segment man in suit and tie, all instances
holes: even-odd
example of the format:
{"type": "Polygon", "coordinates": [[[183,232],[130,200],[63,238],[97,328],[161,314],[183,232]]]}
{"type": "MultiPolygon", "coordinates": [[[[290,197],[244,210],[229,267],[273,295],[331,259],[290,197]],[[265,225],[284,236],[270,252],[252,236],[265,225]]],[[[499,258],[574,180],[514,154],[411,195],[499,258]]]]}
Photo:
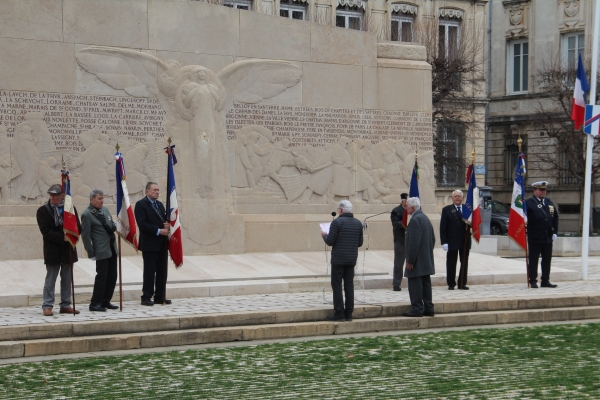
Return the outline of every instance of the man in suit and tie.
{"type": "Polygon", "coordinates": [[[403,270],[405,261],[405,237],[406,227],[403,226],[403,218],[407,203],[408,193],[401,193],[401,204],[392,210],[390,217],[393,229],[394,251],[393,286],[393,291],[401,291],[401,286],[403,274],[403,270]]]}
{"type": "Polygon", "coordinates": [[[550,274],[553,242],[557,238],[558,226],[558,211],[553,202],[546,197],[548,182],[543,181],[533,183],[534,191],[532,197],[526,200],[527,222],[527,234],[529,253],[529,262],[528,267],[530,286],[532,288],[538,288],[537,279],[538,260],[541,254],[541,287],[554,288],[558,286],[549,282],[549,278],[550,274]]]}
{"type": "Polygon", "coordinates": [[[441,217],[440,228],[440,236],[443,249],[447,252],[446,265],[448,289],[453,291],[457,284],[456,279],[456,268],[458,256],[460,256],[461,264],[458,281],[458,290],[468,290],[467,281],[468,261],[469,253],[471,246],[471,235],[470,226],[464,222],[462,213],[463,205],[463,192],[460,190],[455,190],[452,194],[452,198],[453,204],[443,208],[441,217]]]}
{"type": "Polygon", "coordinates": [[[106,312],[107,309],[118,309],[119,307],[110,303],[113,295],[117,279],[117,261],[118,251],[115,238],[116,225],[108,209],[103,205],[104,199],[103,190],[95,189],[90,192],[90,204],[87,209],[83,211],[81,218],[82,229],[81,236],[88,257],[96,262],[96,274],[93,291],[89,307],[90,311],[106,312]]]}
{"type": "Polygon", "coordinates": [[[167,259],[168,255],[167,244],[169,232],[169,225],[166,221],[166,209],[159,200],[159,185],[154,182],[147,182],[145,190],[146,196],[136,203],[134,212],[139,230],[139,248],[142,252],[143,260],[143,284],[141,300],[141,305],[150,306],[156,304],[172,304],[171,300],[165,298],[165,292],[167,277],[167,259]],[[154,301],[151,300],[154,295],[154,301]]]}

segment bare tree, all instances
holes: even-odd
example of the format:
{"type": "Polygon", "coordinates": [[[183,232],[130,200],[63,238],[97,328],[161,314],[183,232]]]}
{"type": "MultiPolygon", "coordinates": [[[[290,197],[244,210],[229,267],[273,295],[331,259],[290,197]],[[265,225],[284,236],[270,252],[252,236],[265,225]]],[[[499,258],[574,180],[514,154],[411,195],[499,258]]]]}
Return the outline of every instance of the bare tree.
{"type": "MultiPolygon", "coordinates": [[[[542,61],[541,66],[536,75],[536,82],[540,90],[534,112],[534,123],[545,135],[537,140],[537,151],[529,158],[531,167],[545,172],[547,176],[555,176],[560,184],[579,184],[584,181],[585,169],[585,159],[586,135],[580,130],[575,130],[574,125],[570,118],[576,71],[576,66],[566,66],[560,57],[550,54],[542,61]]],[[[600,157],[595,156],[592,163],[592,178],[594,182],[597,177],[600,169],[600,157]]],[[[595,141],[593,150],[596,155],[600,152],[600,143],[595,141]]]]}
{"type": "Polygon", "coordinates": [[[434,131],[433,137],[434,155],[438,185],[445,185],[441,175],[450,174],[459,179],[464,176],[465,166],[471,161],[465,154],[465,146],[469,137],[467,133],[477,129],[484,129],[483,122],[474,116],[475,104],[483,100],[485,96],[484,86],[485,40],[484,30],[471,22],[463,21],[459,24],[448,24],[447,21],[434,16],[429,13],[416,22],[414,30],[414,41],[423,45],[427,52],[427,61],[432,65],[432,101],[433,105],[432,120],[434,131]]]}

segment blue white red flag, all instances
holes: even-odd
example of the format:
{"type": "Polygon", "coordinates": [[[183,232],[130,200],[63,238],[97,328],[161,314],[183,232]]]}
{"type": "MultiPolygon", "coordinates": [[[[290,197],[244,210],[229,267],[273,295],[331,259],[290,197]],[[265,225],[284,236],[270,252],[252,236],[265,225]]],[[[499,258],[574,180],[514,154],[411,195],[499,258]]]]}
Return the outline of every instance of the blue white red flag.
{"type": "Polygon", "coordinates": [[[589,134],[593,136],[598,136],[600,129],[600,105],[587,105],[585,108],[584,129],[584,133],[589,134]]]}
{"type": "Polygon", "coordinates": [[[586,106],[585,95],[590,89],[583,65],[581,54],[579,53],[576,79],[572,103],[571,118],[574,122],[575,130],[579,129],[584,122],[585,106],[586,106]]]}
{"type": "MultiPolygon", "coordinates": [[[[410,183],[409,192],[409,197],[415,197],[420,198],[419,192],[418,183],[419,176],[418,171],[418,163],[416,159],[414,164],[410,183]]],[[[408,213],[406,208],[403,215],[402,224],[406,228],[408,224],[408,213]]]]}
{"type": "Polygon", "coordinates": [[[117,209],[117,216],[116,220],[117,224],[117,233],[129,244],[138,250],[137,231],[135,216],[129,200],[128,189],[126,183],[126,174],[123,157],[122,153],[118,152],[115,154],[116,162],[116,187],[117,199],[116,203],[117,209]]]}
{"type": "Polygon", "coordinates": [[[74,208],[70,191],[70,185],[69,170],[61,170],[62,192],[65,194],[63,212],[63,230],[67,239],[73,248],[75,247],[79,239],[80,233],[78,228],[77,219],[74,208]]]}
{"type": "Polygon", "coordinates": [[[472,234],[476,241],[479,243],[481,233],[480,230],[480,226],[482,222],[481,216],[480,197],[476,182],[475,170],[472,166],[468,169],[472,172],[469,178],[469,185],[466,202],[462,212],[464,221],[471,226],[472,234]]]}
{"type": "Polygon", "coordinates": [[[508,236],[514,240],[522,249],[526,250],[527,246],[526,230],[527,214],[526,205],[524,197],[525,191],[525,177],[526,173],[525,156],[523,153],[519,153],[516,169],[516,174],[514,182],[513,191],[511,202],[511,207],[509,215],[508,236]]]}
{"type": "Polygon", "coordinates": [[[169,235],[169,253],[176,267],[179,268],[183,263],[183,250],[181,230],[180,218],[176,192],[176,186],[173,165],[177,162],[172,149],[176,146],[170,146],[167,150],[168,157],[167,202],[167,209],[170,228],[169,235]]]}

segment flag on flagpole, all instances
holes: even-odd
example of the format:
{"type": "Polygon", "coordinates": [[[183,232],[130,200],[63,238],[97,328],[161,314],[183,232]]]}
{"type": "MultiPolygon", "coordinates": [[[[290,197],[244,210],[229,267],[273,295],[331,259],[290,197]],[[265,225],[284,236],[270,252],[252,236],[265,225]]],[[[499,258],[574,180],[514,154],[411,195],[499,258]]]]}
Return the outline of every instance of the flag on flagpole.
{"type": "MultiPolygon", "coordinates": [[[[409,197],[420,197],[419,193],[418,182],[419,177],[418,172],[418,163],[416,159],[414,164],[410,183],[409,193],[409,197]]],[[[408,213],[406,209],[405,209],[402,220],[402,225],[406,228],[408,224],[408,213]]]]}
{"type": "Polygon", "coordinates": [[[579,53],[576,79],[572,103],[571,118],[574,121],[575,129],[579,129],[584,122],[585,106],[586,106],[585,95],[590,89],[583,65],[581,54],[579,53]]]}
{"type": "Polygon", "coordinates": [[[116,202],[117,210],[117,216],[116,220],[117,224],[117,233],[129,244],[138,250],[137,231],[136,222],[133,210],[130,203],[127,185],[126,182],[126,175],[123,156],[122,153],[118,152],[115,154],[116,162],[116,188],[117,198],[116,202]]]}
{"type": "Polygon", "coordinates": [[[177,163],[173,150],[174,146],[167,147],[168,161],[167,207],[167,210],[170,228],[169,235],[169,253],[176,267],[179,268],[183,263],[183,251],[181,229],[180,218],[176,192],[176,186],[173,165],[177,163]]]}
{"type": "Polygon", "coordinates": [[[586,105],[585,110],[584,127],[583,131],[585,134],[589,134],[593,136],[598,136],[600,129],[600,105],[586,105]]]}
{"type": "Polygon", "coordinates": [[[477,188],[476,181],[475,170],[472,164],[469,168],[471,173],[467,180],[469,184],[465,206],[462,213],[464,222],[471,226],[472,234],[478,244],[479,242],[481,233],[480,230],[480,226],[482,222],[481,213],[479,189],[477,188]]]}
{"type": "Polygon", "coordinates": [[[524,196],[525,192],[525,177],[526,171],[525,160],[525,156],[523,153],[519,153],[516,169],[516,174],[514,182],[510,213],[509,215],[508,236],[514,240],[520,247],[526,250],[527,246],[526,230],[527,214],[524,196]]]}
{"type": "Polygon", "coordinates": [[[63,218],[63,230],[67,239],[73,248],[75,247],[79,239],[80,233],[78,228],[77,219],[74,208],[70,191],[70,184],[69,171],[65,169],[61,171],[62,190],[64,195],[63,218]]]}

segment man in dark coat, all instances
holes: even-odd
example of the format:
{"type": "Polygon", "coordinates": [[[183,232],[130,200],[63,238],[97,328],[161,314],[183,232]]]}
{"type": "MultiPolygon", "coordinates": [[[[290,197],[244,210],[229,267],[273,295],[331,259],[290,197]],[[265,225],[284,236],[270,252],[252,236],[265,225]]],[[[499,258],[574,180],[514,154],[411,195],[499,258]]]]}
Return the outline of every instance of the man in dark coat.
{"type": "MultiPolygon", "coordinates": [[[[68,241],[63,229],[63,222],[64,202],[61,185],[55,184],[48,189],[49,201],[38,209],[36,214],[38,226],[43,236],[43,244],[44,262],[47,270],[43,293],[43,303],[42,307],[44,316],[52,316],[55,297],[55,286],[59,271],[61,278],[61,294],[60,313],[79,314],[79,310],[74,311],[71,306],[72,286],[72,264],[78,261],[77,252],[68,241]]],[[[76,208],[74,208],[79,231],[81,232],[81,226],[76,208]]]]}
{"type": "Polygon", "coordinates": [[[167,245],[169,226],[166,220],[166,210],[159,198],[159,185],[154,182],[147,182],[145,191],[146,196],[136,203],[134,212],[139,230],[139,248],[142,252],[143,260],[143,282],[141,304],[147,306],[151,306],[155,304],[172,304],[171,300],[165,298],[165,292],[167,277],[168,254],[167,245]],[[154,295],[154,301],[151,300],[154,295]]]}
{"type": "Polygon", "coordinates": [[[352,321],[352,315],[354,307],[354,288],[353,284],[354,274],[354,270],[358,256],[358,249],[363,243],[363,225],[359,220],[353,217],[352,210],[352,204],[347,199],[339,202],[338,209],[339,217],[332,222],[328,233],[322,231],[322,237],[327,245],[332,246],[331,257],[331,284],[333,291],[333,299],[335,312],[333,316],[328,316],[326,320],[335,321],[352,321]],[[342,291],[342,279],[344,283],[344,293],[346,297],[345,306],[342,291]]]}
{"type": "Polygon", "coordinates": [[[81,236],[84,246],[89,258],[96,262],[96,274],[93,291],[88,311],[99,312],[104,312],[108,309],[115,310],[119,307],[111,303],[118,276],[117,267],[118,250],[115,235],[117,227],[107,207],[103,206],[104,194],[101,189],[95,189],[90,192],[90,205],[82,212],[82,227],[81,236]]]}
{"type": "Polygon", "coordinates": [[[412,310],[404,315],[410,317],[434,316],[434,306],[432,302],[432,289],[430,275],[435,274],[433,251],[435,244],[435,236],[432,225],[428,217],[422,212],[419,198],[416,197],[407,199],[407,211],[411,217],[406,234],[406,266],[405,275],[408,280],[409,297],[411,302],[412,310]]]}
{"type": "Polygon", "coordinates": [[[542,181],[533,183],[534,190],[533,197],[526,200],[527,222],[527,234],[529,253],[529,279],[531,288],[538,288],[537,280],[538,261],[541,254],[541,268],[542,272],[541,279],[541,287],[554,288],[558,286],[549,281],[550,274],[553,242],[557,237],[559,216],[558,211],[553,202],[546,197],[548,182],[542,181]]]}
{"type": "Polygon", "coordinates": [[[458,290],[468,290],[467,281],[468,263],[469,253],[471,246],[471,235],[470,226],[464,222],[462,211],[463,192],[459,190],[455,190],[452,194],[452,198],[453,204],[443,208],[441,217],[440,228],[440,237],[443,249],[447,252],[446,262],[447,282],[449,290],[454,290],[456,283],[456,270],[457,260],[460,255],[461,264],[458,281],[458,290]]]}
{"type": "Polygon", "coordinates": [[[406,230],[403,224],[403,217],[406,206],[406,201],[408,197],[408,193],[401,193],[401,204],[392,210],[390,217],[393,229],[394,249],[394,253],[393,286],[393,291],[401,291],[401,286],[403,274],[403,270],[405,259],[405,234],[406,230]]]}

